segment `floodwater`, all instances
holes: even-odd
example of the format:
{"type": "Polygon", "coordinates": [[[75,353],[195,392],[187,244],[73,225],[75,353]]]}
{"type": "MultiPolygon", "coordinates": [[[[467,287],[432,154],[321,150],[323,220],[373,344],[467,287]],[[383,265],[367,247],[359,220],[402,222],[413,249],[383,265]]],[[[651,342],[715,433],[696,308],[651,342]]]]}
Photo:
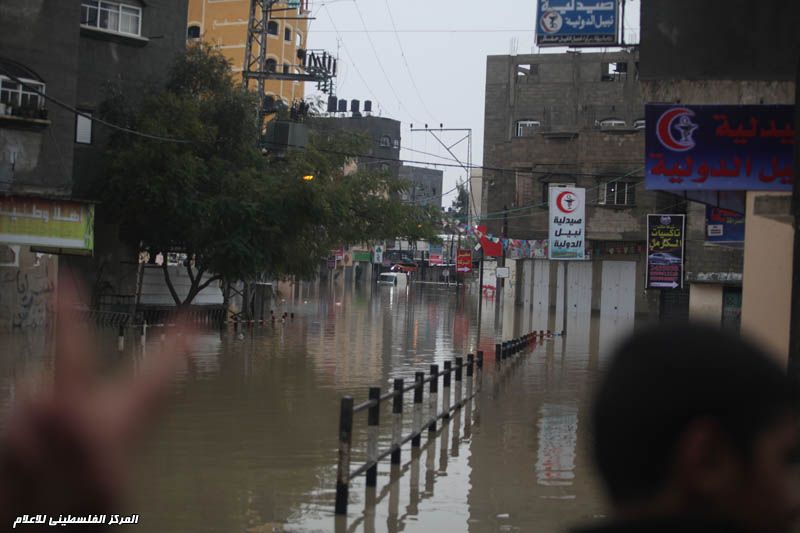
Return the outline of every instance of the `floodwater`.
{"type": "MultiPolygon", "coordinates": [[[[587,403],[595,378],[616,337],[633,327],[630,321],[601,320],[585,311],[568,316],[568,337],[543,341],[499,371],[494,362],[494,300],[485,300],[478,347],[477,295],[440,286],[412,286],[407,292],[385,287],[303,287],[300,295],[276,306],[276,315],[293,311],[296,318],[234,333],[201,333],[187,369],[176,381],[171,407],[135,467],[135,485],[127,513],[139,513],[138,532],[399,531],[522,531],[555,532],[603,517],[606,508],[587,454],[587,403]],[[363,475],[353,481],[347,520],[334,520],[339,403],[342,395],[353,395],[357,404],[366,399],[368,386],[388,388],[397,376],[413,381],[413,373],[480,349],[486,350],[486,362],[478,394],[430,439],[424,431],[420,450],[403,447],[401,467],[391,467],[388,460],[379,465],[377,489],[367,491],[363,475]]],[[[52,353],[45,335],[17,334],[1,337],[0,392],[4,408],[13,397],[13,382],[22,374],[50,373],[52,353]]],[[[152,329],[143,354],[131,332],[125,354],[117,355],[115,331],[99,330],[96,337],[111,359],[128,363],[155,353],[160,336],[152,329]]],[[[354,431],[352,470],[364,463],[366,450],[366,414],[357,414],[354,431]]],[[[514,317],[516,333],[548,328],[525,311],[514,317]]],[[[391,441],[391,428],[386,422],[379,433],[382,451],[391,441]]],[[[411,415],[404,417],[405,433],[410,432],[411,415]]],[[[389,421],[389,410],[382,410],[382,418],[389,421]]],[[[405,395],[406,414],[412,397],[405,395]]]]}

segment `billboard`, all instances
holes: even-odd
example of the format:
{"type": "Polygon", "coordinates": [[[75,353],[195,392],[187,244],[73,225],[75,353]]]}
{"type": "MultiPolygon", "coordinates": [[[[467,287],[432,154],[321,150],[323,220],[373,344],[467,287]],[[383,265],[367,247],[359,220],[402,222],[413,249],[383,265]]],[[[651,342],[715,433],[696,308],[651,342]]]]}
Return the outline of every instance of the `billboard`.
{"type": "Polygon", "coordinates": [[[745,218],[743,214],[721,208],[710,206],[706,206],[706,240],[710,243],[740,243],[744,241],[745,229],[745,218]]]}
{"type": "Polygon", "coordinates": [[[679,214],[649,214],[647,218],[647,233],[648,239],[646,288],[675,289],[683,287],[684,244],[685,215],[679,214]]]}
{"type": "Polygon", "coordinates": [[[94,226],[94,206],[73,201],[9,196],[0,198],[0,242],[32,246],[39,248],[52,248],[58,250],[70,250],[77,253],[89,253],[93,252],[94,226]]]}
{"type": "Polygon", "coordinates": [[[585,189],[573,187],[564,187],[550,186],[549,191],[549,256],[551,260],[585,260],[585,189]]]}
{"type": "Polygon", "coordinates": [[[539,0],[537,10],[536,42],[538,46],[606,46],[615,45],[618,40],[618,1],[543,0],[539,0]]]}
{"type": "Polygon", "coordinates": [[[794,106],[786,105],[673,105],[647,104],[645,114],[646,140],[646,187],[651,190],[708,191],[759,190],[780,191],[791,191],[793,182],[794,106]]]}

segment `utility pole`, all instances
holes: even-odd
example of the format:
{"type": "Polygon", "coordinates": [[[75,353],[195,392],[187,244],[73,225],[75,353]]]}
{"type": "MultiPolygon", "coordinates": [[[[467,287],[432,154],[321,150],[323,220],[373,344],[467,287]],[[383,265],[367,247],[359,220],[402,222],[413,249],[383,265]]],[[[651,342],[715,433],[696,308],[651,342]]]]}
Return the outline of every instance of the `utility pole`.
{"type": "MultiPolygon", "coordinates": [[[[788,373],[796,388],[800,390],[800,181],[795,174],[793,186],[792,208],[794,231],[791,307],[789,337],[788,373]]],[[[795,137],[795,169],[800,169],[800,152],[798,148],[800,141],[800,131],[796,130],[795,137]]],[[[796,103],[800,101],[800,63],[798,63],[796,78],[796,103]]],[[[800,106],[795,105],[795,125],[800,119],[800,106]]]]}

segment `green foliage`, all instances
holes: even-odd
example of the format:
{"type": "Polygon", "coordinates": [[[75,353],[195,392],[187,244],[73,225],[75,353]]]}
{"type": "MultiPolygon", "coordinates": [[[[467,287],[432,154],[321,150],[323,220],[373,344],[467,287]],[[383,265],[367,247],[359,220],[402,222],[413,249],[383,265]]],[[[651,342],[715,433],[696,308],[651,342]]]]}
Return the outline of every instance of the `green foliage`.
{"type": "MultiPolygon", "coordinates": [[[[153,252],[182,251],[192,257],[197,269],[228,280],[251,279],[262,274],[312,277],[321,262],[336,245],[399,237],[417,239],[432,237],[439,223],[436,210],[400,203],[396,198],[404,184],[385,175],[358,169],[348,174],[345,169],[352,168],[353,155],[367,151],[367,140],[351,135],[313,133],[306,150],[290,150],[284,160],[265,156],[257,147],[256,96],[234,83],[227,61],[209,46],[195,45],[177,61],[163,91],[145,95],[139,109],[125,122],[138,131],[190,142],[162,142],[122,133],[112,139],[107,158],[106,179],[97,185],[104,205],[121,224],[123,237],[153,252]],[[309,182],[301,179],[308,174],[315,177],[309,182]]],[[[200,285],[198,276],[188,299],[181,304],[189,304],[200,285]]],[[[112,104],[120,110],[127,106],[116,95],[112,104]]]]}
{"type": "Polygon", "coordinates": [[[466,187],[462,184],[457,184],[457,197],[452,201],[451,211],[455,216],[455,218],[461,221],[466,221],[469,217],[469,206],[470,202],[469,193],[466,187]]]}

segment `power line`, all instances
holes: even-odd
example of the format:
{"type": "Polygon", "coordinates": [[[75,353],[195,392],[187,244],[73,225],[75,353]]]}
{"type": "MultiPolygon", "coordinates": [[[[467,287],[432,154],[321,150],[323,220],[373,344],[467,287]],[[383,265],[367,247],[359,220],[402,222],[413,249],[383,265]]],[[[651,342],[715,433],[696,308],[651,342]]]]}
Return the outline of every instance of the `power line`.
{"type": "Polygon", "coordinates": [[[53,103],[77,115],[119,131],[156,141],[184,144],[190,144],[194,141],[144,133],[125,127],[117,125],[81,111],[70,105],[44,93],[34,86],[29,84],[12,74],[0,65],[3,74],[13,81],[24,86],[28,90],[53,103]]]}
{"type": "Polygon", "coordinates": [[[417,85],[406,57],[404,50],[396,25],[388,0],[384,0],[391,23],[394,30],[394,35],[397,41],[403,62],[406,68],[410,80],[418,98],[426,114],[433,119],[434,117],[427,106],[417,85]]]}
{"type": "Polygon", "coordinates": [[[411,119],[416,121],[413,114],[408,110],[397,92],[389,77],[377,52],[377,49],[371,35],[367,30],[367,26],[364,18],[356,0],[353,3],[363,27],[370,45],[371,50],[386,81],[400,106],[407,114],[411,119]]]}
{"type": "Polygon", "coordinates": [[[335,23],[327,5],[323,5],[324,8],[333,27],[336,32],[343,49],[354,69],[358,75],[367,91],[371,94],[373,99],[379,107],[382,107],[376,95],[367,82],[349,51],[344,40],[339,33],[335,23]]]}

